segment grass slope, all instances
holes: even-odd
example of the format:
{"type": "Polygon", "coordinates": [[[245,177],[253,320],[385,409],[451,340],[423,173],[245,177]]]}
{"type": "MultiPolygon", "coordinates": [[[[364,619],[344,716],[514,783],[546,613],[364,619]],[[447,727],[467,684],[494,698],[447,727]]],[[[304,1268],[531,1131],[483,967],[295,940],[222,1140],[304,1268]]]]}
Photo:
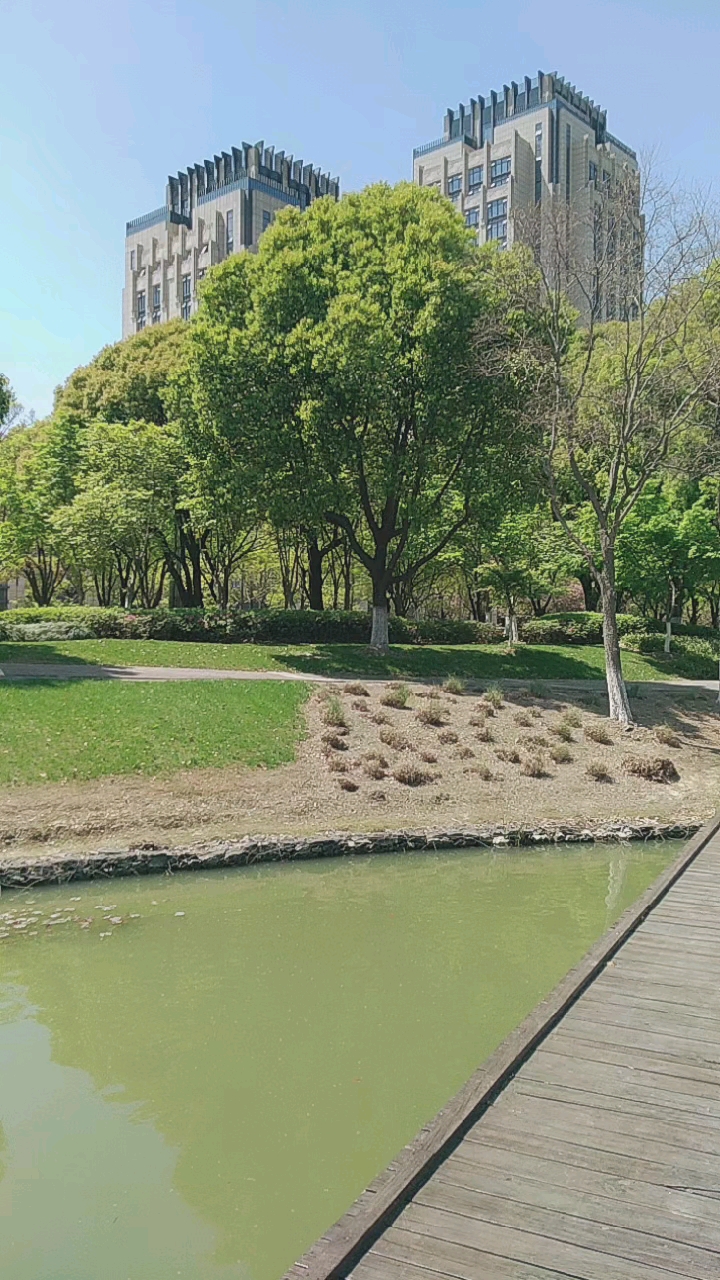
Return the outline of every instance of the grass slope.
{"type": "MultiPolygon", "coordinates": [[[[165,641],[129,641],[112,639],[59,642],[0,643],[0,662],[42,663],[71,661],[114,666],[170,666],[262,671],[291,671],[341,676],[350,674],[393,678],[399,676],[422,678],[442,677],[451,674],[480,679],[508,678],[523,679],[596,679],[604,677],[604,656],[602,646],[519,645],[514,655],[507,652],[505,646],[393,646],[387,660],[370,654],[366,646],[333,644],[296,646],[238,644],[234,645],[165,641]]],[[[630,681],[670,679],[677,675],[711,679],[718,673],[715,659],[689,667],[681,654],[643,656],[627,652],[622,655],[625,674],[630,681]]]]}
{"type": "Polygon", "coordinates": [[[38,682],[0,686],[0,785],[91,778],[129,773],[162,774],[185,768],[218,767],[234,763],[271,768],[294,759],[294,746],[305,729],[300,709],[309,689],[301,683],[235,682],[137,685],[90,681],[66,683],[38,682]]]}

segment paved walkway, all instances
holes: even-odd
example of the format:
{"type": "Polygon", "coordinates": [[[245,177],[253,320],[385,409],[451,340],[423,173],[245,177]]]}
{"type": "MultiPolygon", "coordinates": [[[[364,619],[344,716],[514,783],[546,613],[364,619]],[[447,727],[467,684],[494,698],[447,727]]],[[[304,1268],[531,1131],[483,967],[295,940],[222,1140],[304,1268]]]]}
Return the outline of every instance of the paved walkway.
{"type": "MultiPolygon", "coordinates": [[[[0,680],[21,681],[33,679],[50,680],[108,680],[138,682],[203,680],[246,680],[300,681],[327,684],[361,679],[366,683],[379,683],[399,677],[345,675],[329,676],[321,674],[284,671],[247,671],[231,669],[136,666],[111,666],[75,663],[25,663],[9,662],[0,667],[0,680]]],[[[606,691],[604,679],[514,679],[488,677],[484,678],[468,678],[465,682],[469,690],[481,689],[490,684],[499,684],[508,689],[523,688],[537,684],[561,694],[582,691],[606,691]]],[[[628,682],[655,691],[670,691],[678,688],[717,691],[719,682],[707,680],[685,680],[680,678],[666,681],[628,682]]],[[[444,677],[423,677],[406,675],[407,683],[440,683],[444,677]]]]}
{"type": "Polygon", "coordinates": [[[717,821],[689,844],[676,864],[525,1023],[332,1230],[288,1274],[294,1280],[327,1280],[338,1275],[356,1280],[614,1280],[718,1280],[720,1269],[720,842],[717,821]]]}

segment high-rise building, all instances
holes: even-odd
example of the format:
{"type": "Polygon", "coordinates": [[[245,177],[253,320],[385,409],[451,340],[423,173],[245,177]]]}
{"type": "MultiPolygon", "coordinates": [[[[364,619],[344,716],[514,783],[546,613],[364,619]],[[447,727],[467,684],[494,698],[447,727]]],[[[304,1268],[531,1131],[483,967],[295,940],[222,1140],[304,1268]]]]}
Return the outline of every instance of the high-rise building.
{"type": "Polygon", "coordinates": [[[534,240],[539,245],[565,238],[564,248],[576,264],[576,287],[569,289],[584,321],[592,310],[600,318],[612,318],[618,307],[618,271],[611,286],[602,291],[597,270],[598,257],[608,258],[617,238],[616,220],[631,234],[639,225],[639,191],[637,154],[607,131],[606,112],[553,72],[516,82],[446,112],[443,137],[414,149],[414,182],[438,189],[455,203],[481,242],[496,241],[503,247],[517,240],[534,240]],[[579,281],[584,270],[588,284],[579,281]]]}
{"type": "Polygon", "coordinates": [[[168,178],[165,205],[126,224],[125,269],[122,332],[124,338],[150,325],[178,317],[189,319],[196,307],[197,285],[210,267],[235,253],[256,249],[262,232],[271,224],[277,211],[288,205],[304,209],[318,196],[339,197],[339,181],[268,146],[261,141],[253,146],[247,143],[168,178]]]}

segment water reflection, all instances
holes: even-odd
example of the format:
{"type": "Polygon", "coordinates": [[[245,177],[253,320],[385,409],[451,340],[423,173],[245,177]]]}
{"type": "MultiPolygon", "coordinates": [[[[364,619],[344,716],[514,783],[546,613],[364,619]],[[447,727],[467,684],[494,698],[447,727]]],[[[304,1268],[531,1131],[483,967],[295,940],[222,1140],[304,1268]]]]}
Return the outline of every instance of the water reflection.
{"type": "Polygon", "coordinates": [[[37,937],[12,936],[0,944],[0,1120],[6,1143],[0,1150],[0,1251],[3,1280],[160,1280],[178,1275],[196,1280],[273,1280],[323,1230],[660,871],[675,851],[666,846],[633,850],[614,847],[493,855],[472,852],[272,867],[230,873],[128,882],[2,897],[2,905],[43,911],[37,937]],[[95,924],[48,927],[41,922],[79,896],[71,911],[95,924]],[[128,922],[121,927],[106,925],[101,907],[128,922]]]}

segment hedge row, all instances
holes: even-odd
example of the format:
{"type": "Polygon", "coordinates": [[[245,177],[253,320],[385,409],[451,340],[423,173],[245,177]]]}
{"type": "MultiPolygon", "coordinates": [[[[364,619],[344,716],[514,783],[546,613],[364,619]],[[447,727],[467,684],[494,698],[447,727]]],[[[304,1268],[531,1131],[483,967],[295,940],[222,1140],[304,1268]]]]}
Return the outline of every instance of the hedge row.
{"type": "MultiPolygon", "coordinates": [[[[524,620],[521,625],[521,635],[524,642],[534,644],[601,644],[603,639],[602,614],[589,612],[562,613],[524,620]]],[[[665,624],[636,615],[619,613],[617,617],[618,630],[621,637],[632,635],[661,636],[659,649],[662,650],[665,624]]],[[[713,628],[673,623],[673,635],[691,637],[714,641],[718,635],[713,628]]]]}
{"type": "MultiPolygon", "coordinates": [[[[265,643],[288,644],[326,643],[367,643],[370,635],[370,615],[358,612],[294,610],[238,611],[225,615],[216,610],[166,609],[127,611],[117,608],[60,606],[12,610],[0,616],[0,637],[7,640],[105,638],[173,640],[230,643],[265,643]]],[[[437,620],[416,621],[390,616],[390,638],[392,642],[410,644],[483,644],[502,642],[503,634],[501,627],[469,621],[437,620]]]]}

